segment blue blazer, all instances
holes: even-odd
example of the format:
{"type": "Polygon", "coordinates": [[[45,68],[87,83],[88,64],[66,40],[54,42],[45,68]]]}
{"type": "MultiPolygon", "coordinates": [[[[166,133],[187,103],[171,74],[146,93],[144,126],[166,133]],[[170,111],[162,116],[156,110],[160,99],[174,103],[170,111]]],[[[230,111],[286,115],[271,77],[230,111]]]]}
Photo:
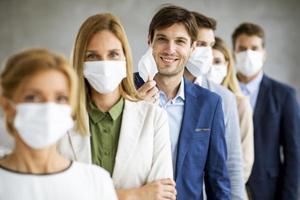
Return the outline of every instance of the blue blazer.
{"type": "MultiPolygon", "coordinates": [[[[214,199],[220,199],[225,200],[230,199],[230,183],[227,170],[226,163],[227,152],[224,134],[225,129],[224,124],[223,113],[221,103],[221,98],[217,95],[185,79],[184,78],[185,90],[185,99],[183,119],[180,133],[178,143],[177,164],[176,162],[175,177],[178,200],[203,200],[203,178],[205,182],[207,196],[209,200],[214,199]]],[[[136,72],[134,78],[137,89],[145,83],[136,72]]]]}
{"type": "Polygon", "coordinates": [[[260,87],[254,112],[254,139],[255,159],[251,175],[247,184],[250,191],[250,194],[254,200],[272,200],[276,199],[289,200],[299,200],[299,190],[300,186],[299,182],[300,168],[300,113],[295,91],[290,87],[271,79],[264,75],[260,87]],[[281,161],[280,155],[281,147],[283,153],[284,161],[281,161]]]}

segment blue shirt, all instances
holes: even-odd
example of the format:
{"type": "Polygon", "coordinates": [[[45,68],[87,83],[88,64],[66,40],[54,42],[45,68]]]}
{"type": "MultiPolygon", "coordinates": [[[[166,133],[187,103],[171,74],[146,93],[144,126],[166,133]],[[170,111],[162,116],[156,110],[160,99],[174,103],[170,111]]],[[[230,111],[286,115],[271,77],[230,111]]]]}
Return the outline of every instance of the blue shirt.
{"type": "Polygon", "coordinates": [[[159,102],[160,107],[167,111],[168,117],[169,126],[170,134],[171,147],[172,155],[172,159],[174,172],[175,172],[176,166],[177,154],[178,140],[180,132],[183,115],[184,109],[184,102],[185,98],[184,91],[184,82],[183,78],[182,78],[179,89],[176,95],[173,99],[169,100],[167,99],[167,95],[162,91],[159,92],[160,98],[160,104],[159,102]]]}
{"type": "Polygon", "coordinates": [[[256,78],[251,81],[250,82],[246,84],[239,82],[240,87],[242,91],[242,92],[245,96],[249,96],[250,100],[250,103],[253,110],[255,109],[255,107],[259,90],[260,86],[263,76],[263,71],[261,71],[256,78]]]}

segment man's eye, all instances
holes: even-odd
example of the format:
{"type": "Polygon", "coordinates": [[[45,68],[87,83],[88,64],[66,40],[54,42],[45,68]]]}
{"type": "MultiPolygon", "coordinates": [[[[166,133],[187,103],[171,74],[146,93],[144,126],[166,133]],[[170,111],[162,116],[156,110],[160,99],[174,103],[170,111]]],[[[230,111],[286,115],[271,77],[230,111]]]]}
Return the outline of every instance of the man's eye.
{"type": "Polygon", "coordinates": [[[186,41],[182,40],[178,40],[177,43],[178,44],[182,45],[186,44],[186,41]]]}
{"type": "Polygon", "coordinates": [[[159,37],[161,38],[157,38],[157,41],[166,41],[166,39],[164,38],[159,37]]]}

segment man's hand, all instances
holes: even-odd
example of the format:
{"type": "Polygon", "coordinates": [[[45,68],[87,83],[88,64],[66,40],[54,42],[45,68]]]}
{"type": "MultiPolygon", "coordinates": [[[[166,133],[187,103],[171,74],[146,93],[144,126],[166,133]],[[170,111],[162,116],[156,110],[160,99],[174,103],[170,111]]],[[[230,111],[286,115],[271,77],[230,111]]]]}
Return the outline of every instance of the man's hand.
{"type": "Polygon", "coordinates": [[[159,91],[157,87],[156,88],[156,83],[151,76],[149,76],[148,81],[143,84],[138,90],[138,92],[141,98],[146,101],[153,103],[156,103],[158,101],[159,95],[159,91]]]}

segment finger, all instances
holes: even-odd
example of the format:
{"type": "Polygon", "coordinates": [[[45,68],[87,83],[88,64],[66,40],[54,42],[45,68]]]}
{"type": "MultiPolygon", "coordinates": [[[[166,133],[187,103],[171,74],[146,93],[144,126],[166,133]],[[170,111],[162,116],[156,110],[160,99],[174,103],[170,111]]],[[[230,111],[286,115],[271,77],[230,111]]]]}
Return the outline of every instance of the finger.
{"type": "Polygon", "coordinates": [[[148,81],[152,81],[153,80],[153,76],[149,75],[148,77],[148,81]]]}
{"type": "Polygon", "coordinates": [[[153,87],[152,89],[148,91],[146,95],[150,97],[155,97],[155,96],[158,92],[158,88],[157,87],[153,87]]]}
{"type": "Polygon", "coordinates": [[[177,193],[176,188],[174,186],[168,185],[163,185],[163,188],[162,188],[164,192],[169,192],[174,194],[175,196],[177,193]]]}
{"type": "Polygon", "coordinates": [[[176,195],[170,192],[164,192],[161,196],[164,198],[162,199],[171,200],[176,200],[176,195]]]}
{"type": "Polygon", "coordinates": [[[143,84],[138,90],[139,93],[146,93],[154,87],[155,87],[156,83],[156,82],[152,80],[153,81],[149,81],[143,84]]]}
{"type": "Polygon", "coordinates": [[[172,179],[169,178],[165,179],[161,179],[159,180],[162,184],[167,185],[171,185],[175,187],[176,185],[175,181],[172,179]]]}

